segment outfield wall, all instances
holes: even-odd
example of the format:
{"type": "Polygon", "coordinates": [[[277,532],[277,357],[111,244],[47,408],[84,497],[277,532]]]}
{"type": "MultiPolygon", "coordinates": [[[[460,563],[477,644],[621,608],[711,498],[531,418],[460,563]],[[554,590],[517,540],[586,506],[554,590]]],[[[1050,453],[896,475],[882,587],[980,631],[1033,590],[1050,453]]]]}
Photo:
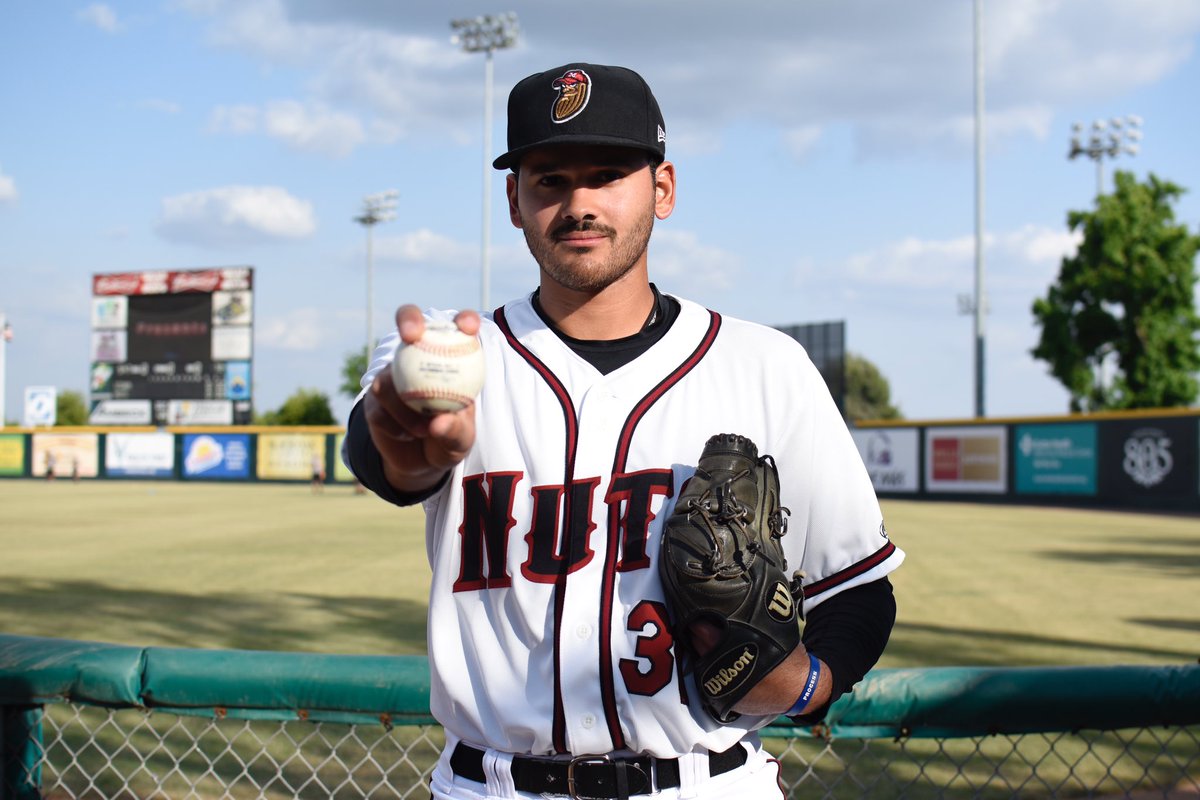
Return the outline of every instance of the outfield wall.
{"type": "MultiPolygon", "coordinates": [[[[1200,409],[1158,409],[1145,411],[1061,416],[931,421],[861,422],[851,431],[880,497],[1084,506],[1162,511],[1200,511],[1200,409]]],[[[353,483],[353,478],[339,458],[344,429],[337,426],[286,427],[268,426],[225,427],[69,427],[0,430],[0,478],[45,478],[51,461],[56,478],[230,481],[310,481],[315,457],[331,483],[353,483]]]]}
{"type": "Polygon", "coordinates": [[[1049,417],[932,421],[863,422],[851,431],[880,497],[982,501],[1155,510],[1200,511],[1200,409],[1157,409],[1149,410],[1049,417]]]}
{"type": "Polygon", "coordinates": [[[58,427],[38,430],[8,429],[0,433],[0,478],[48,478],[51,471],[56,479],[117,479],[207,481],[311,481],[315,461],[330,483],[352,483],[354,478],[341,462],[340,451],[345,429],[335,426],[233,426],[229,427],[58,427]]]}

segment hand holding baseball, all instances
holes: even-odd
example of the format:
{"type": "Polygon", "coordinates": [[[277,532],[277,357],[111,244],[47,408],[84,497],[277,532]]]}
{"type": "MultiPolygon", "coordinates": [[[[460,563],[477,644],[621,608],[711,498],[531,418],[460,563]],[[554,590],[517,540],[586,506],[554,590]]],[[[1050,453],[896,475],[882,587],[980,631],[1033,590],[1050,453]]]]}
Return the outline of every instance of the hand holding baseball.
{"type": "MultiPolygon", "coordinates": [[[[420,400],[420,394],[412,394],[413,383],[422,380],[417,359],[411,357],[420,351],[412,347],[426,336],[426,320],[416,305],[403,305],[396,311],[396,322],[401,341],[394,369],[383,370],[376,377],[364,400],[364,411],[372,439],[381,455],[386,476],[395,489],[406,492],[417,492],[434,486],[446,471],[462,460],[475,442],[474,402],[454,398],[467,392],[449,392],[436,407],[420,400]],[[403,369],[399,361],[406,349],[410,352],[403,369]],[[405,402],[402,393],[407,393],[410,402],[405,402]]],[[[442,330],[437,335],[442,340],[463,340],[459,333],[472,338],[479,332],[480,318],[475,311],[462,311],[454,318],[458,332],[442,330]]],[[[458,352],[470,363],[475,358],[468,349],[458,352]]],[[[478,390],[477,386],[469,395],[470,400],[478,390]]],[[[434,383],[440,379],[434,374],[434,383]]]]}

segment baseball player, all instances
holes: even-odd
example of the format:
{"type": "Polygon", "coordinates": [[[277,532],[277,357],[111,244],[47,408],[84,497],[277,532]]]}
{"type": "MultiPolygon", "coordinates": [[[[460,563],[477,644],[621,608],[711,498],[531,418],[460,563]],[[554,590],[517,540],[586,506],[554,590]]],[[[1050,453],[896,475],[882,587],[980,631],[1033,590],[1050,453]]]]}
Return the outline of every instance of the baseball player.
{"type": "MultiPolygon", "coordinates": [[[[686,797],[704,800],[783,797],[777,764],[761,747],[756,731],[781,714],[815,722],[876,663],[887,641],[896,611],[888,576],[904,555],[889,539],[864,465],[820,375],[800,345],[780,331],[725,316],[659,289],[649,280],[647,246],[654,223],[670,216],[676,200],[676,169],[665,157],[667,131],[655,98],[641,76],[625,68],[576,63],[531,76],[514,86],[508,102],[508,149],[493,165],[506,171],[510,221],[523,232],[541,275],[533,292],[487,313],[429,311],[481,340],[488,380],[475,402],[461,411],[425,416],[408,409],[397,397],[388,366],[399,344],[420,340],[427,315],[408,304],[396,311],[397,330],[378,345],[349,421],[344,458],[360,482],[399,506],[423,503],[432,580],[428,628],[432,712],[446,730],[446,747],[430,779],[434,798],[686,797]],[[734,561],[775,570],[750,589],[775,618],[769,631],[760,605],[724,620],[676,607],[680,602],[661,549],[669,532],[732,541],[758,536],[734,561]]],[[[709,556],[673,559],[685,571],[709,556]]]]}

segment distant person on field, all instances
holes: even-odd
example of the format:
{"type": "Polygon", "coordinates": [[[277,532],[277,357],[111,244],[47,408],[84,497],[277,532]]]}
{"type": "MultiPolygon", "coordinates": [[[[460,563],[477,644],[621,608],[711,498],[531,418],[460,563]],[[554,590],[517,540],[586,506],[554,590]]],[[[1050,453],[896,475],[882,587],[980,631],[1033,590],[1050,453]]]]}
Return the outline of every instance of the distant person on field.
{"type": "Polygon", "coordinates": [[[312,457],[312,482],[311,484],[313,493],[322,493],[325,479],[325,473],[323,459],[320,454],[314,453],[312,457]]]}

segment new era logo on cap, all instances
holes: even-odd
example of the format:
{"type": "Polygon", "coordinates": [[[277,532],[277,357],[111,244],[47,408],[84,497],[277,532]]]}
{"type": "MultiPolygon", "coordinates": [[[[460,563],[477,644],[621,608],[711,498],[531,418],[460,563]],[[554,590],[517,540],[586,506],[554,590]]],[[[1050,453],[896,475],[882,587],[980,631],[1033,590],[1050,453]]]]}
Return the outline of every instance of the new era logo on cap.
{"type": "Polygon", "coordinates": [[[629,147],[648,151],[660,161],[665,157],[666,131],[660,109],[649,87],[641,76],[628,68],[578,63],[570,64],[530,76],[518,83],[510,93],[508,103],[508,151],[492,162],[496,169],[507,169],[515,166],[526,152],[539,147],[565,145],[597,145],[629,147]]]}

